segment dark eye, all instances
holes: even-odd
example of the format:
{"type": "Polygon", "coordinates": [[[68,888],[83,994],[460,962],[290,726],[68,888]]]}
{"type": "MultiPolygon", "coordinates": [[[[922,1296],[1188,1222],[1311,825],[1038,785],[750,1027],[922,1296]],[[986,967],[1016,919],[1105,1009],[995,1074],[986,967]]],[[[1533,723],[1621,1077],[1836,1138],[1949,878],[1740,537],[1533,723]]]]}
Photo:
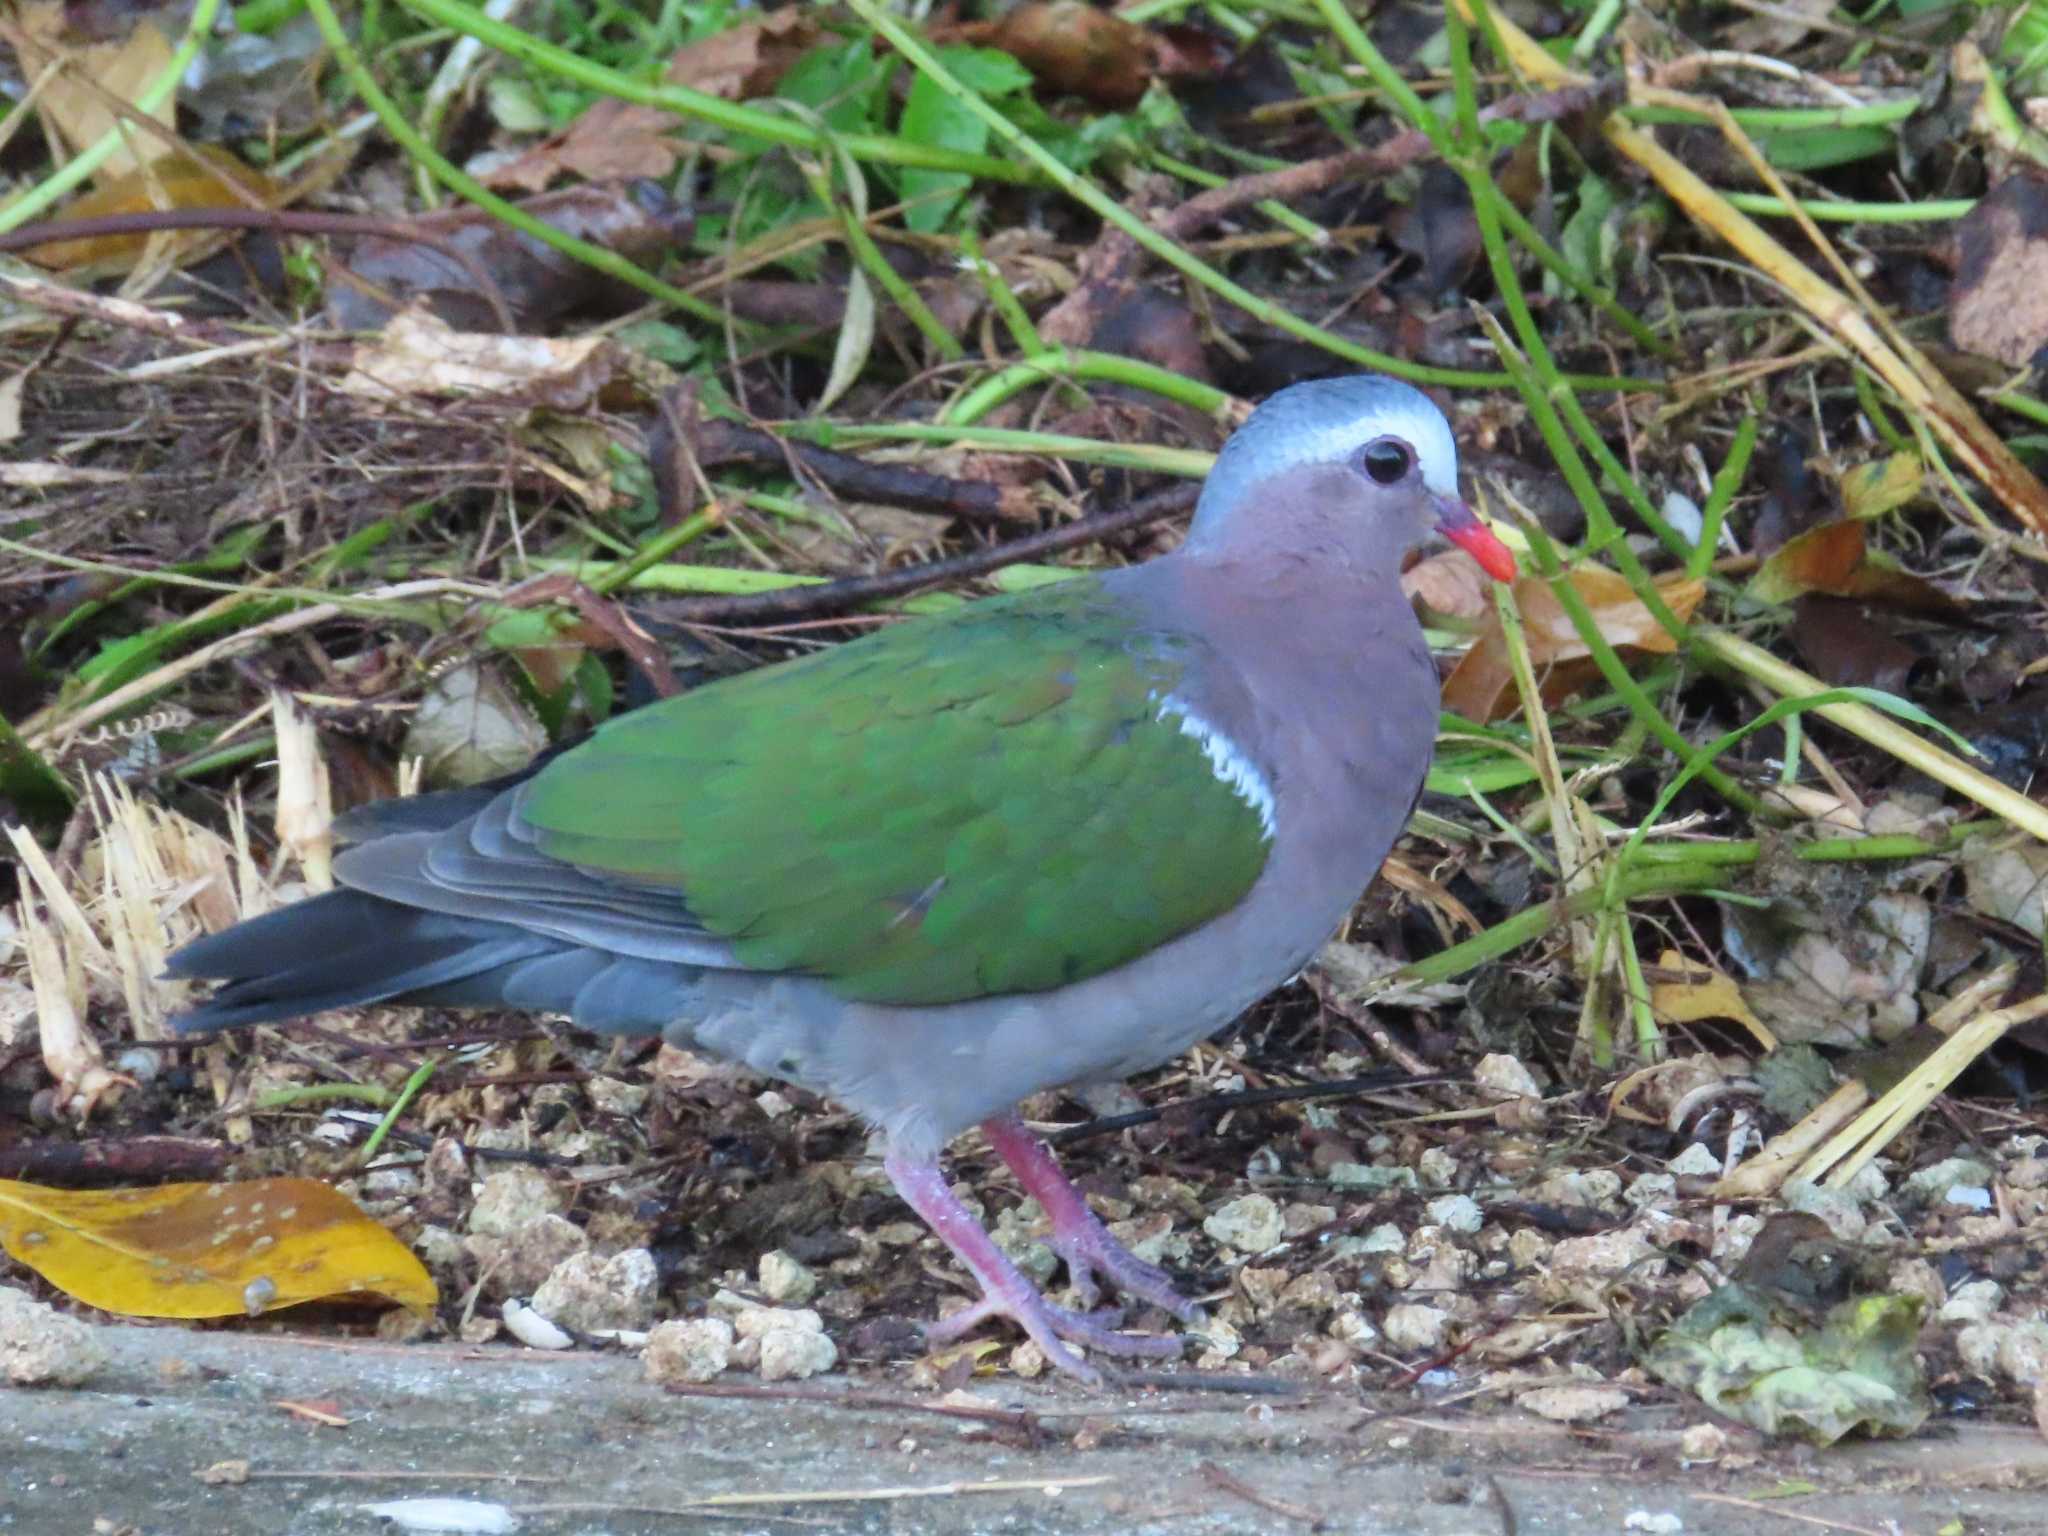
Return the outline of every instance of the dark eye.
{"type": "Polygon", "coordinates": [[[1413,453],[1406,444],[1392,438],[1383,438],[1367,444],[1360,452],[1359,462],[1366,475],[1375,483],[1382,486],[1393,486],[1406,478],[1415,463],[1413,453]]]}

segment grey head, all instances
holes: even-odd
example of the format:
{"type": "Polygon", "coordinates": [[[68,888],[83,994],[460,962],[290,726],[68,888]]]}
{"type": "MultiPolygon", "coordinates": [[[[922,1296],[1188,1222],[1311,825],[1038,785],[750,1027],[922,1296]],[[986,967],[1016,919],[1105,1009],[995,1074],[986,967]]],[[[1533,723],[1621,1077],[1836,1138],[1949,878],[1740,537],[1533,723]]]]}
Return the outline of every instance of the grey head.
{"type": "Polygon", "coordinates": [[[1437,532],[1469,549],[1491,575],[1512,578],[1513,560],[1458,497],[1456,444],[1443,413],[1417,388],[1389,376],[1365,374],[1299,383],[1271,395],[1225,444],[1204,485],[1184,549],[1193,556],[1240,556],[1287,549],[1302,555],[1347,557],[1350,563],[1391,571],[1406,550],[1437,532]]]}

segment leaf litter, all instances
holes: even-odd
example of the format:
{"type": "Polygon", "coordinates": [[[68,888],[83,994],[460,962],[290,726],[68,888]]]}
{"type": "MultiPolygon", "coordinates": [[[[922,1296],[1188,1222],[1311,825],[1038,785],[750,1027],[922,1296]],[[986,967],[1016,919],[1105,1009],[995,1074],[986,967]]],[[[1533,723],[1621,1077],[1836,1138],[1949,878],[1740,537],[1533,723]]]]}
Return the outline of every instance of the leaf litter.
{"type": "MultiPolygon", "coordinates": [[[[1686,1322],[1785,1215],[1856,1280],[1817,1335],[1919,1357],[1939,1420],[2032,1419],[2048,1190],[2041,1114],[2041,825],[1987,795],[1947,794],[1877,729],[1785,714],[1660,806],[1690,751],[1745,725],[1785,690],[1721,632],[1795,650],[1824,682],[1881,687],[1973,739],[2048,703],[2032,272],[2039,59],[1989,33],[1857,40],[1779,15],[1768,35],[1572,13],[1588,86],[1499,15],[1478,40],[1560,108],[1489,115],[1455,173],[1373,64],[1456,93],[1445,26],[1374,21],[1366,48],[1304,23],[1194,36],[1087,7],[1026,5],[934,38],[943,62],[1074,173],[1094,177],[1272,308],[1249,313],[1198,273],[1170,280],[1133,235],[1047,193],[960,101],[846,18],[680,7],[691,35],[589,36],[575,76],[499,55],[445,126],[484,184],[529,193],[517,234],[461,205],[433,212],[407,159],[297,122],[295,146],[335,157],[326,182],[260,176],[248,140],[156,143],[169,168],[234,153],[249,179],[161,174],[68,214],[204,213],[273,186],[387,220],[375,236],[258,229],[203,260],[155,246],[120,296],[87,285],[105,246],[26,242],[72,297],[10,277],[0,362],[15,401],[4,560],[0,793],[40,843],[0,955],[17,1008],[0,1016],[0,1157],[160,1134],[221,1148],[237,1180],[320,1171],[423,1260],[445,1299],[427,1328],[481,1341],[544,1287],[571,1337],[720,1323],[675,1345],[681,1377],[809,1359],[940,1387],[1043,1365],[1006,1338],[918,1362],[899,1325],[942,1295],[856,1124],[824,1103],[667,1048],[564,1037],[525,1019],[364,1015],[190,1048],[161,1041],[167,946],[287,899],[312,876],[307,828],[424,759],[435,782],[475,782],[647,695],[627,635],[653,633],[683,687],[972,593],[974,580],[863,608],[843,584],[1003,541],[969,492],[996,490],[1016,531],[1114,507],[1186,468],[1153,450],[1214,447],[1231,402],[1358,361],[1317,339],[1488,380],[1444,393],[1490,507],[1544,506],[1538,536],[1571,541],[1569,573],[1514,593],[1535,692],[1520,687],[1503,619],[1454,554],[1413,574],[1457,715],[1417,825],[1352,921],[1344,961],[1136,1086],[1143,1121],[1111,1141],[1057,1095],[1026,1108],[1084,1143],[1066,1154],[1118,1234],[1213,1298],[1201,1367],[1479,1414],[1691,1414],[1647,1340],[1707,1340],[1677,1385],[1768,1433],[1789,1421],[1739,1406],[1721,1342],[1686,1322]],[[1512,385],[1474,307],[1514,320],[1494,255],[1542,296],[1516,344],[1565,400],[1564,374],[1640,381],[1586,394],[1581,427],[1512,385]],[[508,627],[493,605],[541,570],[563,574],[625,627],[508,627]],[[877,475],[923,473],[914,530],[816,444],[877,475]],[[1690,546],[1636,513],[1621,481],[1704,508],[1690,546]],[[1918,87],[1945,61],[1996,89],[1967,112],[1918,87]],[[797,106],[769,130],[628,76],[744,108],[772,94],[797,106]],[[819,596],[762,626],[745,602],[807,582],[819,596]],[[1615,466],[1574,482],[1556,467],[1591,433],[1615,466]],[[1823,1076],[1793,1100],[1768,1088],[1793,1051],[1823,1076]],[[760,434],[763,452],[698,454],[709,429],[760,434]],[[312,742],[287,747],[270,696],[291,694],[312,742]],[[1572,943],[1542,905],[1567,892],[1589,927],[1572,943]],[[595,279],[562,235],[630,265],[595,279]],[[691,624],[668,622],[650,591],[689,593],[691,624]]],[[[1051,1274],[1038,1222],[966,1146],[961,1162],[1019,1264],[1051,1274]]],[[[67,52],[37,106],[71,150],[97,134],[67,52]]],[[[1011,575],[1145,557],[1173,537],[1153,522],[1011,575]]],[[[1861,1389],[1799,1425],[1912,1424],[1861,1389]]],[[[1987,763],[2020,799],[2039,791],[2025,745],[1987,763]]],[[[85,1299],[140,1312],[120,1285],[85,1299]]]]}

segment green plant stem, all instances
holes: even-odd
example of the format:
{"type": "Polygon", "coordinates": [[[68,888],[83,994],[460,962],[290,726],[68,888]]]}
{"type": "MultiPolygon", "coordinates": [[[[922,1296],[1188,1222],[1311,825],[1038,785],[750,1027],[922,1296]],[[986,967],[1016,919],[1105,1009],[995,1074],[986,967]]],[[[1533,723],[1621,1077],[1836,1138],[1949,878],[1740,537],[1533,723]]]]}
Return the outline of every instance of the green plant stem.
{"type": "Polygon", "coordinates": [[[2004,390],[1990,397],[1994,403],[2043,425],[2048,425],[2048,405],[2039,399],[2010,390],[2004,390]]]}
{"type": "MultiPolygon", "coordinates": [[[[365,1142],[358,1159],[359,1164],[366,1165],[371,1162],[396,1122],[425,1086],[439,1065],[439,1058],[429,1056],[411,1073],[383,1118],[365,1142]]],[[[310,0],[311,4],[321,0],[310,0]]]]}
{"type": "Polygon", "coordinates": [[[986,258],[978,238],[970,229],[961,234],[962,251],[988,295],[991,305],[1006,327],[1019,351],[1027,357],[1039,357],[1052,350],[1041,337],[1022,304],[996,264],[986,258]]]}
{"type": "MultiPolygon", "coordinates": [[[[1860,837],[1828,837],[1806,842],[1773,845],[1806,862],[1854,862],[1914,859],[1953,853],[1972,837],[2004,831],[2004,823],[1994,820],[1978,820],[1954,824],[1941,839],[1927,839],[1900,833],[1860,837]]],[[[1700,842],[1645,842],[1633,853],[1631,863],[1639,869],[1692,865],[1717,868],[1738,867],[1756,863],[1763,855],[1766,844],[1758,839],[1700,842]]]]}
{"type": "Polygon", "coordinates": [[[568,234],[541,221],[497,195],[442,156],[413,127],[376,82],[348,38],[328,0],[307,0],[307,7],[352,86],[400,147],[442,184],[502,222],[591,267],[686,312],[720,325],[727,321],[718,307],[663,281],[617,253],[568,234]]]}
{"type": "MultiPolygon", "coordinates": [[[[1758,863],[1767,846],[1757,839],[1723,842],[1645,844],[1634,857],[1636,866],[1608,889],[1586,891],[1561,902],[1556,900],[1525,910],[1452,947],[1402,968],[1390,980],[1404,985],[1448,981],[1531,942],[1562,923],[1594,914],[1607,902],[1633,902],[1701,891],[1715,887],[1729,870],[1758,863]]],[[[1818,840],[1797,845],[1789,851],[1804,862],[1842,862],[1913,859],[1954,852],[1970,837],[2003,829],[2000,822],[1978,821],[1953,826],[1944,839],[1933,841],[1902,835],[1818,840]]]]}
{"type": "Polygon", "coordinates": [[[378,1085],[349,1082],[329,1082],[293,1086],[265,1092],[250,1099],[247,1107],[252,1112],[266,1112],[296,1107],[301,1104],[336,1102],[360,1102],[382,1109],[394,1103],[394,1092],[378,1085]]]}
{"type": "MultiPolygon", "coordinates": [[[[1933,200],[1915,203],[1867,202],[1799,199],[1797,209],[1819,222],[1867,223],[1888,224],[1950,222],[1962,218],[1977,205],[1974,199],[1933,200]]],[[[1786,201],[1773,195],[1739,191],[1722,191],[1717,194],[1731,206],[1745,213],[1773,217],[1792,217],[1795,211],[1786,201]]]]}
{"type": "MultiPolygon", "coordinates": [[[[494,19],[460,0],[399,0],[412,13],[480,41],[513,58],[617,100],[655,107],[711,124],[730,133],[788,147],[823,151],[825,138],[810,126],[773,111],[728,101],[679,85],[642,82],[494,19]]],[[[838,136],[839,146],[858,160],[963,174],[1011,183],[1028,183],[1039,179],[1029,168],[1000,157],[961,152],[884,135],[848,134],[838,136]]]]}
{"type": "MultiPolygon", "coordinates": [[[[2048,809],[1864,704],[1851,702],[1818,705],[1819,715],[1961,794],[2035,838],[2048,840],[2048,809]]],[[[1786,698],[1799,699],[1832,692],[1821,681],[1738,636],[1701,625],[1693,631],[1697,649],[1786,698]]]]}
{"type": "MultiPolygon", "coordinates": [[[[0,208],[0,234],[36,220],[94,174],[110,156],[130,142],[133,130],[117,122],[92,144],[18,198],[0,208]]],[[[133,97],[132,107],[137,115],[150,118],[171,95],[210,34],[222,0],[199,0],[187,26],[165,68],[133,97]]]]}
{"type": "MultiPolygon", "coordinates": [[[[857,263],[910,320],[940,357],[952,363],[965,357],[965,348],[939,321],[912,285],[890,264],[868,230],[859,210],[837,196],[824,164],[808,155],[797,155],[798,167],[813,195],[838,218],[844,242],[857,263]]],[[[847,166],[848,176],[858,176],[858,168],[847,166]]]]}
{"type": "Polygon", "coordinates": [[[1719,867],[1700,865],[1639,871],[1621,880],[1613,892],[1597,888],[1528,908],[1456,945],[1401,968],[1388,979],[1391,984],[1425,984],[1448,981],[1530,943],[1561,924],[1596,915],[1610,901],[1630,902],[1684,894],[1713,887],[1725,874],[1719,867]]]}
{"type": "Polygon", "coordinates": [[[595,591],[610,593],[627,586],[635,590],[674,594],[709,595],[746,595],[820,583],[827,578],[755,569],[659,562],[617,561],[555,557],[534,557],[527,563],[538,573],[567,572],[576,576],[595,591]],[[640,569],[628,571],[636,563],[640,569]]]}
{"type": "Polygon", "coordinates": [[[1852,380],[1859,405],[1876,433],[1894,453],[1918,454],[1918,445],[1900,431],[1880,397],[1878,381],[1868,368],[1857,366],[1852,369],[1852,380]]]}
{"type": "Polygon", "coordinates": [[[1111,382],[1145,390],[1216,417],[1232,404],[1229,394],[1176,372],[1121,355],[1061,347],[1052,348],[990,376],[953,402],[940,418],[943,425],[970,425],[1021,391],[1050,378],[1111,382]]]}
{"type": "MultiPolygon", "coordinates": [[[[1922,108],[1917,94],[1849,107],[1781,108],[1730,107],[1730,116],[1745,129],[1780,130],[1882,126],[1905,121],[1922,108]]],[[[1708,113],[1691,111],[1681,107],[1630,104],[1618,109],[1629,121],[1647,125],[1711,125],[1715,119],[1708,113]]]]}
{"type": "Polygon", "coordinates": [[[304,0],[250,0],[247,4],[235,7],[233,12],[237,31],[245,34],[258,35],[269,33],[305,10],[304,0]]]}
{"type": "Polygon", "coordinates": [[[1693,580],[1704,579],[1712,567],[1726,514],[1745,477],[1758,435],[1759,418],[1752,412],[1744,418],[1722,466],[1715,476],[1710,494],[1702,513],[1700,537],[1685,565],[1687,577],[1693,580]]]}
{"type": "MultiPolygon", "coordinates": [[[[1539,575],[1546,580],[1605,679],[1634,715],[1659,742],[1684,762],[1695,748],[1661,713],[1600,632],[1596,619],[1574,586],[1564,578],[1564,569],[1550,540],[1538,523],[1524,524],[1528,545],[1539,575]]],[[[1757,797],[1720,770],[1709,766],[1699,776],[1732,805],[1753,816],[1765,811],[1757,797]]]]}
{"type": "Polygon", "coordinates": [[[1518,241],[1536,257],[1541,265],[1583,298],[1597,308],[1647,350],[1660,357],[1673,357],[1676,349],[1620,303],[1611,292],[1580,271],[1562,253],[1553,247],[1487,175],[1483,179],[1486,196],[1493,202],[1495,214],[1518,241]]]}
{"type": "Polygon", "coordinates": [[[633,583],[643,572],[666,561],[675,550],[721,525],[723,518],[715,513],[705,512],[684,519],[673,527],[664,530],[624,561],[609,562],[605,573],[585,580],[590,590],[601,596],[633,583]]]}
{"type": "MultiPolygon", "coordinates": [[[[1077,174],[948,71],[927,45],[875,0],[848,0],[850,7],[943,92],[983,122],[994,135],[1036,166],[1045,179],[1187,278],[1232,303],[1256,319],[1351,362],[1415,382],[1450,387],[1491,388],[1507,384],[1504,375],[1424,366],[1364,347],[1302,319],[1290,311],[1250,292],[1134,215],[1088,179],[1077,174]]],[[[1572,375],[1569,387],[1594,391],[1664,389],[1656,381],[1572,375]]],[[[448,0],[405,0],[409,4],[445,4],[448,0]]]]}

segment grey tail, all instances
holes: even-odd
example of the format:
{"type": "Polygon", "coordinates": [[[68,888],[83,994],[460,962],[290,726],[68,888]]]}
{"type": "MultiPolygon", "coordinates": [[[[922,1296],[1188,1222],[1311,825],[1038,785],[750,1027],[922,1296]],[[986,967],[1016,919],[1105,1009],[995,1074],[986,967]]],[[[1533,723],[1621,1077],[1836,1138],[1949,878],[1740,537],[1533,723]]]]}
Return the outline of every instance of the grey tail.
{"type": "Polygon", "coordinates": [[[659,1033],[676,1015],[679,1001],[703,973],[695,966],[625,956],[527,931],[504,922],[427,912],[355,890],[339,889],[244,922],[183,947],[166,963],[168,977],[217,979],[224,983],[211,998],[170,1021],[180,1034],[200,1034],[376,1002],[508,1008],[570,1014],[580,1027],[600,1032],[659,1033]]]}

